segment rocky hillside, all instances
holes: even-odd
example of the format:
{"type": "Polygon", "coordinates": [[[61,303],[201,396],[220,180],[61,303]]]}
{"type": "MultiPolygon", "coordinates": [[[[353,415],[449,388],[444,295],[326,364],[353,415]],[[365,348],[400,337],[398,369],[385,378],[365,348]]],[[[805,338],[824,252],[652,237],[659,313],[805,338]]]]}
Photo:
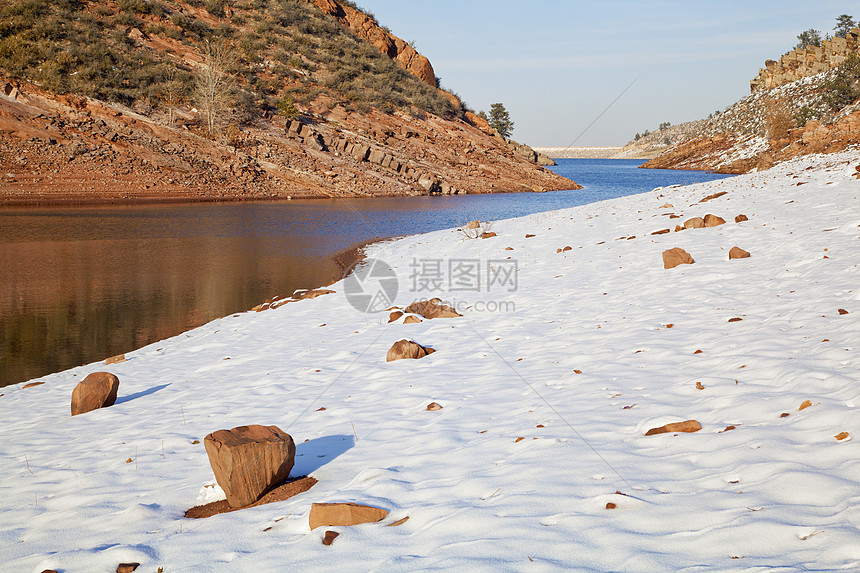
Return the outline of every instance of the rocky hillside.
{"type": "Polygon", "coordinates": [[[328,197],[505,192],[572,188],[575,184],[542,168],[547,161],[530,148],[503,139],[452,94],[440,89],[430,61],[349,2],[330,0],[276,0],[192,1],[122,0],[115,2],[13,0],[0,7],[0,203],[264,198],[271,197],[328,197]]]}
{"type": "MultiPolygon", "coordinates": [[[[735,174],[764,169],[774,164],[800,155],[837,152],[860,142],[860,107],[856,103],[860,95],[860,59],[855,56],[842,58],[840,66],[787,82],[785,73],[778,75],[774,87],[767,88],[765,84],[754,83],[752,94],[706,119],[679,125],[672,128],[683,131],[684,136],[661,154],[643,166],[651,168],[700,169],[735,174]]],[[[810,72],[819,67],[802,68],[810,72]]]]}

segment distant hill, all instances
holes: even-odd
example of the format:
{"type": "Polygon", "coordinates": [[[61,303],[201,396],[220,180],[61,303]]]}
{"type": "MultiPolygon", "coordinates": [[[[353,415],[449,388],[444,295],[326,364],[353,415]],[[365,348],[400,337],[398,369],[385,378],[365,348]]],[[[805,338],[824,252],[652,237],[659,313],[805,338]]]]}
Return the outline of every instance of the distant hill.
{"type": "Polygon", "coordinates": [[[95,200],[284,197],[352,197],[356,196],[504,192],[569,188],[575,184],[540,167],[541,158],[528,147],[504,140],[451,93],[440,88],[430,61],[350,2],[331,0],[116,0],[8,0],[0,6],[0,203],[95,200]]]}
{"type": "Polygon", "coordinates": [[[823,42],[821,47],[812,47],[791,51],[777,61],[769,60],[751,83],[751,94],[722,111],[713,114],[708,118],[671,127],[678,135],[661,155],[643,165],[653,168],[696,169],[712,170],[722,173],[743,173],[756,169],[765,169],[778,162],[805,154],[838,152],[860,141],[860,30],[855,28],[846,37],[823,42]]]}

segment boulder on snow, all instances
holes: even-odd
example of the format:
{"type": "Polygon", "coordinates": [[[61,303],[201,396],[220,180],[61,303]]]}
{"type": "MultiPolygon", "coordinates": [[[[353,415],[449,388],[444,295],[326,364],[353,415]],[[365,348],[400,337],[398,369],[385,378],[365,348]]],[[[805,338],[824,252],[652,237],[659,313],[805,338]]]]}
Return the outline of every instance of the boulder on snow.
{"type": "Polygon", "coordinates": [[[644,434],[648,436],[667,433],[679,433],[677,432],[692,433],[701,430],[701,424],[695,420],[686,420],[688,421],[670,423],[660,427],[650,429],[644,434]]]}
{"type": "Polygon", "coordinates": [[[746,258],[750,257],[750,253],[740,248],[740,247],[735,246],[730,249],[729,254],[729,260],[746,258]]]}
{"type": "Polygon", "coordinates": [[[351,526],[366,523],[372,523],[380,521],[387,516],[388,511],[383,509],[354,503],[313,503],[309,516],[309,525],[311,530],[324,526],[351,526]]]}
{"type": "Polygon", "coordinates": [[[204,445],[217,482],[226,494],[229,505],[233,508],[243,507],[255,502],[266,493],[279,485],[287,479],[294,463],[296,447],[292,437],[275,426],[250,425],[237,427],[230,430],[219,430],[205,436],[204,445]]]}
{"type": "Polygon", "coordinates": [[[684,229],[702,228],[706,227],[704,219],[700,217],[694,217],[684,222],[684,229]]]}
{"type": "Polygon", "coordinates": [[[706,214],[703,220],[704,220],[705,227],[713,227],[721,225],[727,222],[722,218],[718,216],[711,214],[706,214]]]}
{"type": "Polygon", "coordinates": [[[417,359],[422,358],[434,352],[434,349],[421,346],[413,341],[402,339],[393,344],[393,345],[388,351],[386,357],[387,362],[403,359],[417,359]]]}
{"type": "Polygon", "coordinates": [[[441,304],[440,299],[435,298],[428,301],[419,301],[411,304],[404,309],[405,313],[417,314],[422,316],[427,319],[461,317],[462,315],[448,305],[441,304]]]}
{"type": "Polygon", "coordinates": [[[73,390],[71,401],[71,415],[73,416],[113,405],[116,401],[119,384],[119,379],[113,374],[106,372],[94,372],[85,377],[73,390]]]}
{"type": "Polygon", "coordinates": [[[670,269],[682,264],[692,264],[695,262],[689,253],[687,253],[684,249],[678,248],[675,248],[664,251],[662,254],[664,265],[664,269],[670,269]]]}
{"type": "Polygon", "coordinates": [[[735,222],[738,223],[749,220],[747,216],[743,214],[740,214],[735,217],[735,222]]]}

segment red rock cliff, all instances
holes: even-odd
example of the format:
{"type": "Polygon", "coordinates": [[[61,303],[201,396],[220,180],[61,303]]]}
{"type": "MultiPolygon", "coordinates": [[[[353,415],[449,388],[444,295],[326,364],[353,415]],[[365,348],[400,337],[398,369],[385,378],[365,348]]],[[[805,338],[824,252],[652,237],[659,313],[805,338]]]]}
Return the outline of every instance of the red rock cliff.
{"type": "Polygon", "coordinates": [[[364,13],[350,6],[342,4],[335,0],[308,0],[308,2],[315,5],[326,14],[333,17],[359,39],[367,40],[388,56],[402,68],[420,79],[432,87],[437,87],[435,72],[430,62],[425,56],[421,55],[405,41],[391,34],[379,26],[377,22],[364,13]]]}

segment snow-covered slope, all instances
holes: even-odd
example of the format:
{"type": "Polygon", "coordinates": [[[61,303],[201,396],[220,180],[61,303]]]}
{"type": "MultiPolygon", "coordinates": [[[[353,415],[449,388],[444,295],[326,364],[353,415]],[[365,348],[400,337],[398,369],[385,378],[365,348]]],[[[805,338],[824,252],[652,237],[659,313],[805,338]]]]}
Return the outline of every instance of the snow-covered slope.
{"type": "Polygon", "coordinates": [[[860,570],[860,385],[860,184],[855,177],[860,151],[796,159],[767,171],[494,223],[495,238],[471,241],[452,229],[370,246],[369,257],[390,264],[399,280],[398,305],[435,295],[458,306],[464,316],[407,325],[353,309],[340,282],[335,293],[261,312],[234,315],[130,354],[121,365],[92,364],[45,377],[43,386],[6,388],[0,399],[0,549],[3,571],[114,571],[119,562],[140,561],[142,571],[209,571],[624,570],[860,570]],[[211,431],[247,424],[275,424],[295,437],[299,451],[293,475],[311,474],[320,481],[312,490],[282,502],[198,520],[184,519],[184,510],[219,496],[201,441],[211,431]],[[383,523],[344,528],[331,547],[320,543],[326,528],[308,531],[311,502],[354,501],[391,510],[383,523]],[[122,380],[117,405],[71,418],[68,403],[73,388],[87,373],[112,371],[122,380]],[[387,348],[404,336],[437,350],[424,359],[385,363],[387,348]],[[709,212],[727,219],[722,226],[655,235],[651,233],[709,212]],[[649,428],[692,418],[702,425],[697,433],[645,436],[649,428]],[[660,253],[675,246],[689,251],[696,263],[664,270],[660,253]],[[728,260],[733,245],[751,252],[748,259],[728,260]],[[409,516],[399,528],[384,525],[409,516]],[[444,409],[426,411],[431,401],[444,409]]]}

